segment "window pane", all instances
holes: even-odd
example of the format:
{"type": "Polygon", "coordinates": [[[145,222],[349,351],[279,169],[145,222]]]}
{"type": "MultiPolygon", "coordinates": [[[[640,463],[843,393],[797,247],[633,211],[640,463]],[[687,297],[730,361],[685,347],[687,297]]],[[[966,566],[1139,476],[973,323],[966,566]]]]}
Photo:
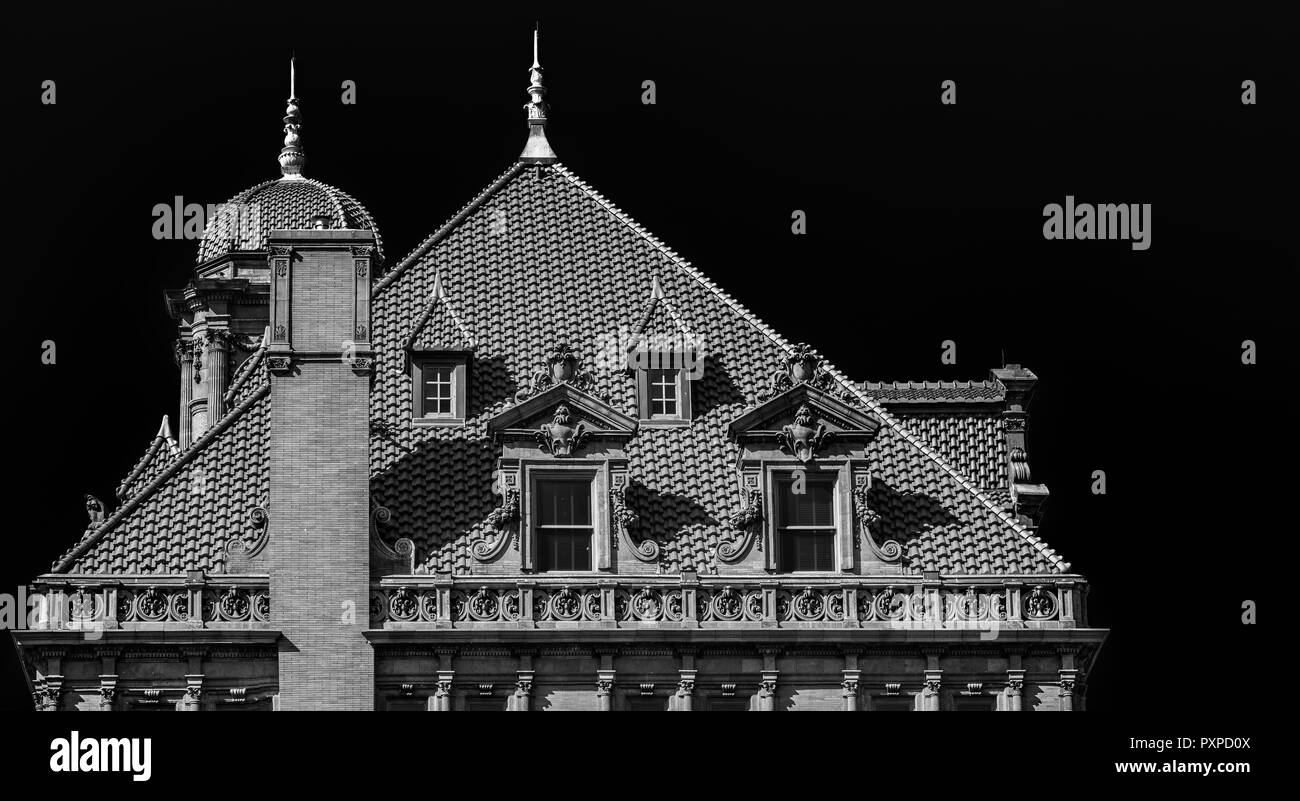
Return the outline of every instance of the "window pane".
{"type": "Polygon", "coordinates": [[[426,365],[422,370],[424,393],[424,415],[451,415],[453,411],[453,391],[452,387],[453,367],[445,366],[426,365]]]}
{"type": "Polygon", "coordinates": [[[591,522],[590,479],[584,480],[550,480],[538,481],[537,485],[539,497],[539,524],[543,526],[590,526],[591,522]]]}
{"type": "Polygon", "coordinates": [[[649,402],[651,416],[675,416],[679,414],[678,407],[678,371],[655,369],[649,371],[649,402]]]}
{"type": "Polygon", "coordinates": [[[549,529],[539,533],[539,564],[541,571],[580,571],[591,570],[591,531],[587,529],[572,530],[564,529],[549,529]]]}
{"type": "Polygon", "coordinates": [[[787,571],[829,571],[834,569],[834,544],[835,536],[833,532],[813,532],[794,530],[784,530],[782,534],[782,552],[781,569],[787,571]]]}
{"type": "Polygon", "coordinates": [[[804,483],[802,494],[794,493],[794,482],[790,480],[781,480],[778,485],[779,523],[784,526],[833,526],[833,481],[808,479],[804,483]]]}

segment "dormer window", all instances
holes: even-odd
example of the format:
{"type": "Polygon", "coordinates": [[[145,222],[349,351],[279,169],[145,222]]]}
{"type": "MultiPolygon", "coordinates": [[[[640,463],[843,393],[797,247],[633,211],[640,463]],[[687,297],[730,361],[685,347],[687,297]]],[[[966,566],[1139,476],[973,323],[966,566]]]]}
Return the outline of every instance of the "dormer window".
{"type": "Polygon", "coordinates": [[[413,394],[413,417],[417,424],[434,425],[448,425],[464,423],[466,415],[467,383],[467,359],[462,355],[440,354],[412,355],[411,375],[413,394]]]}
{"type": "Polygon", "coordinates": [[[691,420],[691,397],[690,386],[694,370],[686,366],[687,360],[682,352],[649,352],[642,351],[632,354],[632,363],[637,378],[639,417],[644,424],[681,424],[691,420]]]}

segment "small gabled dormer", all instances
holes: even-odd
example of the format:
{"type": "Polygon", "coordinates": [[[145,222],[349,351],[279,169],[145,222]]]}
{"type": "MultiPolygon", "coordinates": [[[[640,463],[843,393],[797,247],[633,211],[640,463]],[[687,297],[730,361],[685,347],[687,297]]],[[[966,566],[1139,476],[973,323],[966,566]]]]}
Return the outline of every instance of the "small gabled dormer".
{"type": "Polygon", "coordinates": [[[627,347],[627,363],[636,380],[638,416],[642,426],[657,427],[689,424],[693,416],[692,383],[701,377],[703,369],[703,352],[698,339],[691,331],[673,305],[664,295],[658,279],[654,277],[649,299],[627,347]]]}
{"type": "Polygon", "coordinates": [[[423,313],[407,336],[404,344],[411,385],[411,417],[416,425],[462,425],[469,416],[468,405],[474,343],[454,303],[448,296],[438,275],[423,313]]]}

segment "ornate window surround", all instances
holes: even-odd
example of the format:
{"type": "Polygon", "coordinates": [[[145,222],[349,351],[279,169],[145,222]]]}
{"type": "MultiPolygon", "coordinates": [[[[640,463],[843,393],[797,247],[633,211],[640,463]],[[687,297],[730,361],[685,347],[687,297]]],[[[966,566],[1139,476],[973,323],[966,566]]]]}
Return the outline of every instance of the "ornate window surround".
{"type": "Polygon", "coordinates": [[[799,470],[811,474],[835,473],[834,510],[836,533],[834,573],[893,573],[900,569],[871,538],[868,519],[858,519],[870,511],[859,501],[871,484],[870,466],[865,449],[882,424],[873,414],[850,405],[833,394],[815,355],[805,349],[791,356],[785,369],[774,378],[771,392],[763,394],[766,400],[731,422],[727,434],[741,446],[738,461],[740,510],[731,520],[737,539],[721,543],[715,553],[718,562],[741,569],[759,569],[775,574],[781,571],[775,498],[779,478],[799,470]]]}
{"type": "MultiPolygon", "coordinates": [[[[626,527],[636,517],[626,508],[625,493],[628,483],[628,462],[624,448],[637,429],[636,421],[570,382],[561,380],[538,392],[521,393],[524,399],[488,420],[487,431],[501,447],[498,465],[499,489],[506,505],[516,504],[516,510],[499,515],[515,530],[503,530],[493,542],[474,547],[473,554],[480,563],[494,562],[506,556],[508,541],[516,543],[520,570],[531,573],[539,569],[538,546],[535,524],[538,515],[536,485],[539,478],[583,476],[592,480],[593,528],[592,571],[577,571],[575,575],[585,576],[617,569],[616,552],[633,562],[658,562],[659,548],[654,542],[633,543],[626,527]]],[[[546,576],[564,575],[567,571],[547,571],[546,576]]]]}

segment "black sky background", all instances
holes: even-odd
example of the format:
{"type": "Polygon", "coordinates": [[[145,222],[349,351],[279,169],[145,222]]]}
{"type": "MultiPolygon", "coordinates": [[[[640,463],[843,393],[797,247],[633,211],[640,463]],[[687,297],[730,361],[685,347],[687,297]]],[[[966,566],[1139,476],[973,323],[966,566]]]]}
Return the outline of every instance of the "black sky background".
{"type": "MultiPolygon", "coordinates": [[[[1228,712],[1253,701],[1241,693],[1202,693],[1206,681],[1264,664],[1261,634],[1240,622],[1242,600],[1264,601],[1273,544],[1293,526],[1274,526],[1289,435],[1275,409],[1291,360],[1296,260],[1293,29],[1237,5],[1216,15],[1162,4],[1148,12],[1086,4],[922,6],[907,13],[834,5],[546,10],[495,5],[473,14],[442,5],[362,12],[187,7],[12,18],[4,59],[4,195],[8,256],[4,312],[9,523],[0,556],[0,592],[14,593],[75,541],[84,527],[83,492],[108,499],[178,399],[163,292],[191,278],[197,243],[152,239],[153,207],[181,194],[187,202],[220,203],[247,186],[276,177],[290,50],[296,52],[308,175],[345,189],[373,212],[393,264],[513,162],[522,147],[532,24],[539,18],[552,121],[547,135],[564,163],[792,340],[808,340],[855,379],[980,379],[1005,356],[1039,374],[1028,443],[1034,475],[1053,491],[1041,532],[1091,582],[1090,623],[1113,629],[1088,685],[1090,711],[1179,709],[1193,692],[1201,708],[1228,712]],[[1082,202],[1153,203],[1152,248],[1136,253],[1124,242],[1044,242],[1042,208],[1070,194],[1082,202]],[[1257,341],[1260,364],[1241,365],[1241,340],[1257,341]],[[807,211],[808,235],[790,235],[791,210],[807,211]],[[940,82],[957,81],[958,105],[940,105],[940,82]],[[1240,104],[1242,80],[1257,81],[1259,105],[1240,104]],[[40,83],[56,80],[58,105],[40,105],[40,83]],[[58,365],[40,364],[41,341],[57,342],[58,365]],[[1107,471],[1108,495],[1089,493],[1094,469],[1107,471]],[[357,82],[358,104],[340,104],[341,81],[357,82]],[[957,365],[940,364],[940,343],[957,342],[957,365]],[[641,104],[642,81],[656,81],[657,105],[641,104]]],[[[0,648],[0,709],[31,708],[11,648],[0,648]]]]}

